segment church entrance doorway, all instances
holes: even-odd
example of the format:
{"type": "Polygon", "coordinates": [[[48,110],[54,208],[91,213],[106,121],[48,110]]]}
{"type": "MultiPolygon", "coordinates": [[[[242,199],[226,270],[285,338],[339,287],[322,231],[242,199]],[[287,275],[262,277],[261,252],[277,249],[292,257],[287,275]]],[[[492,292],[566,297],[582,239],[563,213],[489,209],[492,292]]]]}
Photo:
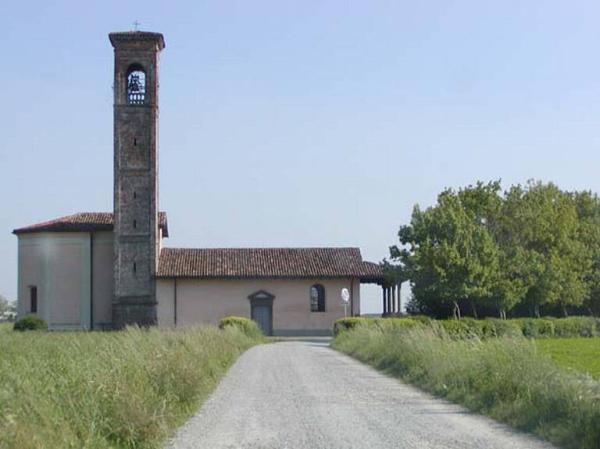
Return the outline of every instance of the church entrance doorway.
{"type": "Polygon", "coordinates": [[[264,334],[269,336],[273,334],[273,314],[272,310],[274,295],[262,290],[254,293],[248,297],[251,307],[251,318],[256,322],[258,326],[264,334]]]}

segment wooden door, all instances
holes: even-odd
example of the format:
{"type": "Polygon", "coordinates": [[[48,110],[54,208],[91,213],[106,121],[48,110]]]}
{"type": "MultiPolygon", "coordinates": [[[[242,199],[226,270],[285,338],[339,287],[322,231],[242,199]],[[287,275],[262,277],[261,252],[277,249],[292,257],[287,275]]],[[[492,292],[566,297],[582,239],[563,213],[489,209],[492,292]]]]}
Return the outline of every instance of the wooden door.
{"type": "Polygon", "coordinates": [[[272,305],[253,305],[252,307],[251,314],[252,318],[257,324],[261,330],[265,335],[272,335],[272,305]]]}

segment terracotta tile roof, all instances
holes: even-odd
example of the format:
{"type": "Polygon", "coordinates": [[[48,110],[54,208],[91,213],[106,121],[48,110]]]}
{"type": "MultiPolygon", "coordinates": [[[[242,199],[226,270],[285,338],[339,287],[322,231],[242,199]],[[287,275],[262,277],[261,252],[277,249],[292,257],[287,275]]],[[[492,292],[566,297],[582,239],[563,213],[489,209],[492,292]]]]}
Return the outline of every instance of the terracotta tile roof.
{"type": "Polygon", "coordinates": [[[209,249],[163,248],[160,255],[157,276],[165,278],[178,277],[213,278],[311,278],[372,276],[376,274],[375,264],[365,266],[358,248],[221,248],[209,249]]]}
{"type": "Polygon", "coordinates": [[[363,273],[360,278],[365,282],[379,282],[384,279],[384,275],[382,267],[378,264],[373,262],[363,261],[363,273]]]}
{"type": "MultiPolygon", "coordinates": [[[[12,232],[15,234],[19,234],[39,232],[81,232],[104,231],[111,231],[113,228],[113,213],[107,212],[82,212],[35,224],[17,229],[12,232]]],[[[166,212],[159,212],[159,225],[163,231],[163,236],[168,238],[168,225],[166,212]]]]}

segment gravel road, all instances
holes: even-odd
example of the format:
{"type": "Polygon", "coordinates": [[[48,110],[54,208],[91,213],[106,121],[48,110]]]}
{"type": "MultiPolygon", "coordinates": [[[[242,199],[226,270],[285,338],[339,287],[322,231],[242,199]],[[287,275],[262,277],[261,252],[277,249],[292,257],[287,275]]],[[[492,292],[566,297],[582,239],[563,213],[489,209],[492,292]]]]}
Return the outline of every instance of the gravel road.
{"type": "Polygon", "coordinates": [[[196,416],[180,429],[167,447],[171,449],[197,448],[216,449],[250,448],[255,449],[404,449],[500,449],[548,449],[554,447],[532,437],[515,432],[500,424],[428,395],[399,381],[381,374],[369,367],[327,347],[327,343],[305,342],[284,342],[254,347],[241,356],[196,416]]]}

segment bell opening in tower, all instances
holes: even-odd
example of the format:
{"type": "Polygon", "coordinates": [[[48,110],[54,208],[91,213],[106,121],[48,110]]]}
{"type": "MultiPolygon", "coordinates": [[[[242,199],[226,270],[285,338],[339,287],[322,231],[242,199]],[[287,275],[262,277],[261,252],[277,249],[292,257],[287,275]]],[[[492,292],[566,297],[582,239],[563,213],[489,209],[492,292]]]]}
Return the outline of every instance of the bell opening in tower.
{"type": "Polygon", "coordinates": [[[142,67],[137,64],[135,64],[129,67],[127,77],[127,103],[135,105],[138,104],[144,104],[146,95],[146,75],[142,67]]]}

